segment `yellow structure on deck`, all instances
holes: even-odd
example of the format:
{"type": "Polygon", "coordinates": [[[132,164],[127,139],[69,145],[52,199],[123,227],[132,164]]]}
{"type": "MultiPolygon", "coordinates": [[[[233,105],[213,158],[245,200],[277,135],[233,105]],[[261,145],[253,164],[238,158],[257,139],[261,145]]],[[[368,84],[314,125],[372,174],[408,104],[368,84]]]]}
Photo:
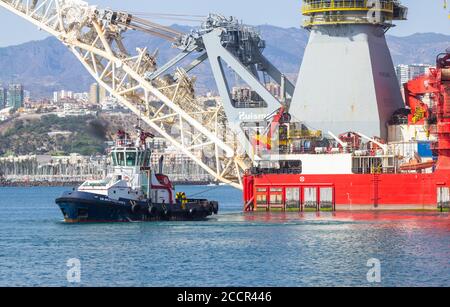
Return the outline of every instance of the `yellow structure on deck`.
{"type": "Polygon", "coordinates": [[[407,8],[403,6],[396,0],[303,0],[303,4],[302,11],[303,15],[307,17],[305,21],[304,27],[309,28],[318,25],[356,24],[380,24],[391,28],[393,20],[406,20],[407,8]]]}
{"type": "MultiPolygon", "coordinates": [[[[447,0],[444,0],[444,9],[447,9],[448,5],[448,4],[447,0]]],[[[449,20],[450,18],[450,13],[448,16],[449,20]]]]}

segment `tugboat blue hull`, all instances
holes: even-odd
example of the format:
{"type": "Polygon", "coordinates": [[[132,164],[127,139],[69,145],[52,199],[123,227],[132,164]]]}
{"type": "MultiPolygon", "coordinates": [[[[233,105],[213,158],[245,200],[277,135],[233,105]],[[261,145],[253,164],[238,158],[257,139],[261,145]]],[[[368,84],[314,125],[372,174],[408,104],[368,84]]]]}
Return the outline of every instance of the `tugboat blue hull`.
{"type": "Polygon", "coordinates": [[[70,223],[81,223],[85,222],[92,223],[110,222],[171,221],[180,221],[203,220],[212,215],[218,213],[218,203],[205,200],[190,200],[184,206],[180,203],[172,204],[157,204],[146,201],[135,201],[126,199],[113,200],[103,195],[74,191],[65,193],[55,201],[60,208],[64,217],[65,222],[70,223]]]}

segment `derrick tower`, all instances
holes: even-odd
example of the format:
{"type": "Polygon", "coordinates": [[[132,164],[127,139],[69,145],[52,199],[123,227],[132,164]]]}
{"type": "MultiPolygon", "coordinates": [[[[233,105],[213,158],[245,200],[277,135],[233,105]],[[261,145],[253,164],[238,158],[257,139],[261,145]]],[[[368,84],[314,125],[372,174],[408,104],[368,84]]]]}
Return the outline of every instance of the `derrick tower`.
{"type": "Polygon", "coordinates": [[[384,35],[393,25],[393,20],[406,20],[408,9],[395,0],[304,0],[302,10],[305,19],[303,27],[310,31],[310,36],[301,67],[290,111],[293,116],[311,128],[338,133],[357,131],[368,135],[387,138],[387,123],[395,111],[404,107],[399,85],[396,77],[392,59],[384,35]]]}

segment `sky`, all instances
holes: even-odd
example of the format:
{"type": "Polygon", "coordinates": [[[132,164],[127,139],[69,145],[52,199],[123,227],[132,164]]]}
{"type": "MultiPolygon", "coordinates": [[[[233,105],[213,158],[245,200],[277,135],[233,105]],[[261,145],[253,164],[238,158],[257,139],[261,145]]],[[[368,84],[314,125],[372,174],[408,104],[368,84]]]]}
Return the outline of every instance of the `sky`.
{"type": "MultiPolygon", "coordinates": [[[[247,24],[255,25],[268,24],[283,27],[300,27],[302,17],[300,12],[301,0],[189,0],[88,0],[89,3],[105,8],[109,8],[131,12],[159,13],[163,14],[206,15],[210,12],[219,13],[226,16],[236,16],[247,24]]],[[[409,21],[398,22],[398,26],[391,30],[390,35],[405,36],[420,32],[436,32],[450,35],[450,21],[447,13],[443,7],[444,0],[402,0],[403,4],[409,7],[409,21]]],[[[32,40],[44,39],[48,35],[26,21],[0,7],[0,24],[4,27],[0,32],[0,47],[20,44],[32,40]]],[[[153,20],[163,24],[188,24],[184,21],[161,20],[153,20]]]]}

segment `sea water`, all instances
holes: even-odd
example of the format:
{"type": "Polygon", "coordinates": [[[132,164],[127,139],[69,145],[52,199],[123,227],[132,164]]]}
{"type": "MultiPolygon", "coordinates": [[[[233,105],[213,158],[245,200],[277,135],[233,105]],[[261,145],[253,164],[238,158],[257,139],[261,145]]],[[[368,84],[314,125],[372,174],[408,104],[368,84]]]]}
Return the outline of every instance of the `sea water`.
{"type": "Polygon", "coordinates": [[[243,214],[241,192],[225,186],[179,186],[178,190],[197,197],[218,200],[220,204],[220,214],[202,222],[121,223],[69,225],[62,222],[62,215],[54,201],[66,188],[0,188],[0,286],[446,286],[450,286],[450,219],[448,213],[430,212],[366,212],[310,213],[265,213],[243,214]],[[78,274],[71,275],[75,268],[78,274]]]}

